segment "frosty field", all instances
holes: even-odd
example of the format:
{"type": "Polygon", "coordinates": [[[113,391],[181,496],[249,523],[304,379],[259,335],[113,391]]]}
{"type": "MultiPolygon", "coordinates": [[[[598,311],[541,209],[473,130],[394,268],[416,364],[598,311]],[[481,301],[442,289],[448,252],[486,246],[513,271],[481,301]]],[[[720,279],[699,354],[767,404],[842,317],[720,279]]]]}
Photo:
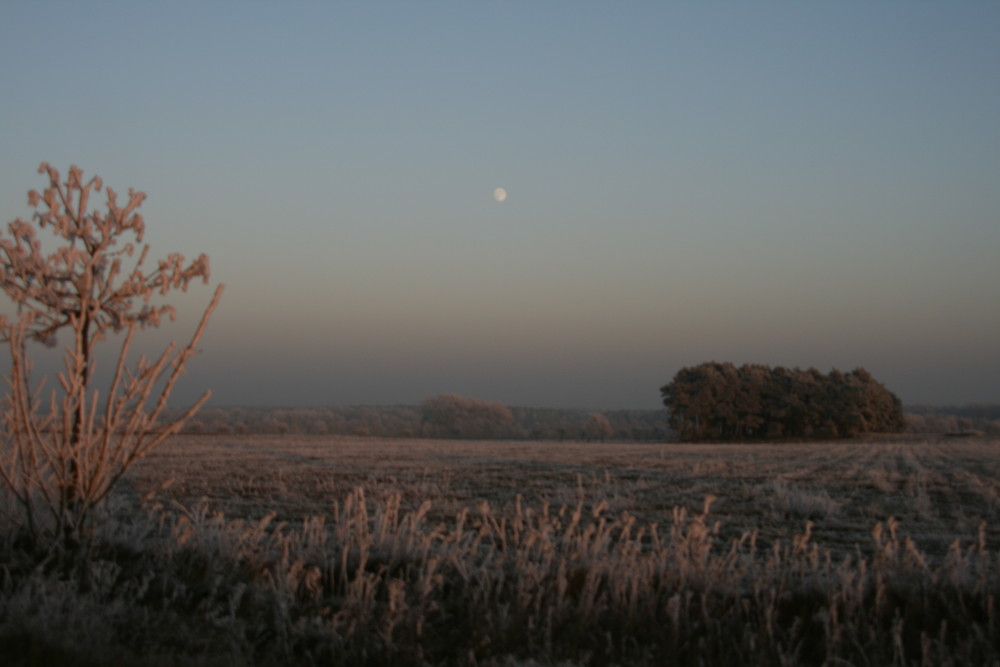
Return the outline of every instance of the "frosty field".
{"type": "Polygon", "coordinates": [[[581,499],[589,504],[606,503],[605,515],[616,518],[627,512],[641,524],[670,525],[675,507],[701,513],[707,496],[712,498],[710,515],[725,540],[756,529],[763,540],[787,538],[812,522],[812,540],[839,552],[868,547],[873,524],[891,518],[929,554],[943,554],[955,539],[974,537],[984,521],[991,549],[1000,543],[1000,442],[994,439],[916,438],[887,441],[789,444],[629,444],[387,439],[313,436],[226,435],[222,436],[179,436],[153,452],[130,477],[134,491],[143,494],[172,479],[160,497],[190,506],[204,497],[209,507],[231,517],[257,519],[274,510],[278,520],[295,523],[305,516],[323,514],[356,487],[363,487],[372,500],[399,494],[404,508],[413,509],[430,500],[429,517],[444,520],[485,500],[499,516],[510,516],[520,495],[523,505],[575,506],[581,499]]]}
{"type": "Polygon", "coordinates": [[[1000,520],[1000,442],[971,438],[763,445],[714,445],[398,440],[312,436],[176,436],[131,470],[89,546],[74,559],[35,567],[14,538],[5,541],[0,601],[0,649],[15,665],[489,665],[509,667],[596,665],[1000,665],[1000,520]]]}

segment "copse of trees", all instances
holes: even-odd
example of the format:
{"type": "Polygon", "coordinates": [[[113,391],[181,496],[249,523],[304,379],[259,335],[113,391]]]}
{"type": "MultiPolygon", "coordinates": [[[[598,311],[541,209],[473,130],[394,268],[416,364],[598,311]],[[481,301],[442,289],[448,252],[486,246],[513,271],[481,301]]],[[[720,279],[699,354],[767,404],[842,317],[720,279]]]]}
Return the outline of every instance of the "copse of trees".
{"type": "Polygon", "coordinates": [[[862,367],[845,373],[835,369],[826,375],[812,367],[806,370],[750,364],[737,367],[731,363],[708,362],[697,366],[681,368],[671,382],[661,387],[661,394],[669,412],[669,424],[684,441],[784,439],[793,438],[846,438],[868,433],[901,433],[906,427],[900,399],[862,367]]]}

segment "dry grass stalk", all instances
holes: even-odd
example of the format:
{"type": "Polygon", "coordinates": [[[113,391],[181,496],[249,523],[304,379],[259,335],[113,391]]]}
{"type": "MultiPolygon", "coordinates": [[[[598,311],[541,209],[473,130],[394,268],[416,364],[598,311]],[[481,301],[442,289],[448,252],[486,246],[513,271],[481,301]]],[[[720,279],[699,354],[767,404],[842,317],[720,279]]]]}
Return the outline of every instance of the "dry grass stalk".
{"type": "Polygon", "coordinates": [[[517,501],[510,513],[500,513],[485,502],[437,521],[427,500],[413,508],[400,494],[375,498],[360,486],[335,503],[329,514],[289,526],[270,513],[259,520],[229,519],[203,503],[184,511],[160,511],[158,523],[116,535],[110,522],[100,531],[100,547],[56,583],[36,571],[11,569],[0,597],[0,628],[17,627],[79,657],[130,664],[151,655],[176,664],[197,657],[209,664],[375,664],[379,665],[628,664],[780,665],[785,664],[995,664],[1000,657],[995,599],[1000,590],[1000,560],[987,546],[986,526],[970,541],[956,541],[946,560],[936,564],[891,520],[877,524],[856,556],[839,558],[813,540],[813,525],[806,521],[799,533],[760,549],[754,532],[723,541],[708,498],[697,514],[676,508],[669,525],[643,524],[627,513],[611,514],[603,500],[558,507],[517,501]],[[108,623],[93,646],[58,640],[96,630],[94,620],[60,617],[71,629],[54,636],[42,616],[78,603],[108,623]]]}

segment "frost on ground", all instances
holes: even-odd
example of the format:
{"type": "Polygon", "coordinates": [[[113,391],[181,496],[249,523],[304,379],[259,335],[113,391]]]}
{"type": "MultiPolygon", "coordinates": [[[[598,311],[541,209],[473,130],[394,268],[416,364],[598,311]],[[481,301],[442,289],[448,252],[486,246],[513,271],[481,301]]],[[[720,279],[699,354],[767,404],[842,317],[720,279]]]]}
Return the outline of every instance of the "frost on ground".
{"type": "Polygon", "coordinates": [[[176,438],[133,470],[94,547],[75,562],[31,567],[12,537],[4,537],[5,576],[0,603],[0,647],[57,661],[87,664],[244,664],[567,665],[995,664],[1000,658],[1000,626],[994,605],[1000,591],[995,481],[1000,463],[996,442],[851,443],[768,446],[601,445],[227,436],[176,438]],[[149,492],[148,516],[131,509],[149,492]]]}

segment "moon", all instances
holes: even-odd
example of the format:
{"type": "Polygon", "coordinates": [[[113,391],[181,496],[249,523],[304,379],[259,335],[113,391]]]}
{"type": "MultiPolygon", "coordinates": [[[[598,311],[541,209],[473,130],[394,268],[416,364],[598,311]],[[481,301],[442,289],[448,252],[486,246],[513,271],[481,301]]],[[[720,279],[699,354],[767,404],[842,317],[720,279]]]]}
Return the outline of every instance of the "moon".
{"type": "Polygon", "coordinates": [[[506,200],[507,196],[507,192],[503,187],[498,187],[493,191],[493,195],[494,199],[498,202],[502,202],[506,200]]]}

